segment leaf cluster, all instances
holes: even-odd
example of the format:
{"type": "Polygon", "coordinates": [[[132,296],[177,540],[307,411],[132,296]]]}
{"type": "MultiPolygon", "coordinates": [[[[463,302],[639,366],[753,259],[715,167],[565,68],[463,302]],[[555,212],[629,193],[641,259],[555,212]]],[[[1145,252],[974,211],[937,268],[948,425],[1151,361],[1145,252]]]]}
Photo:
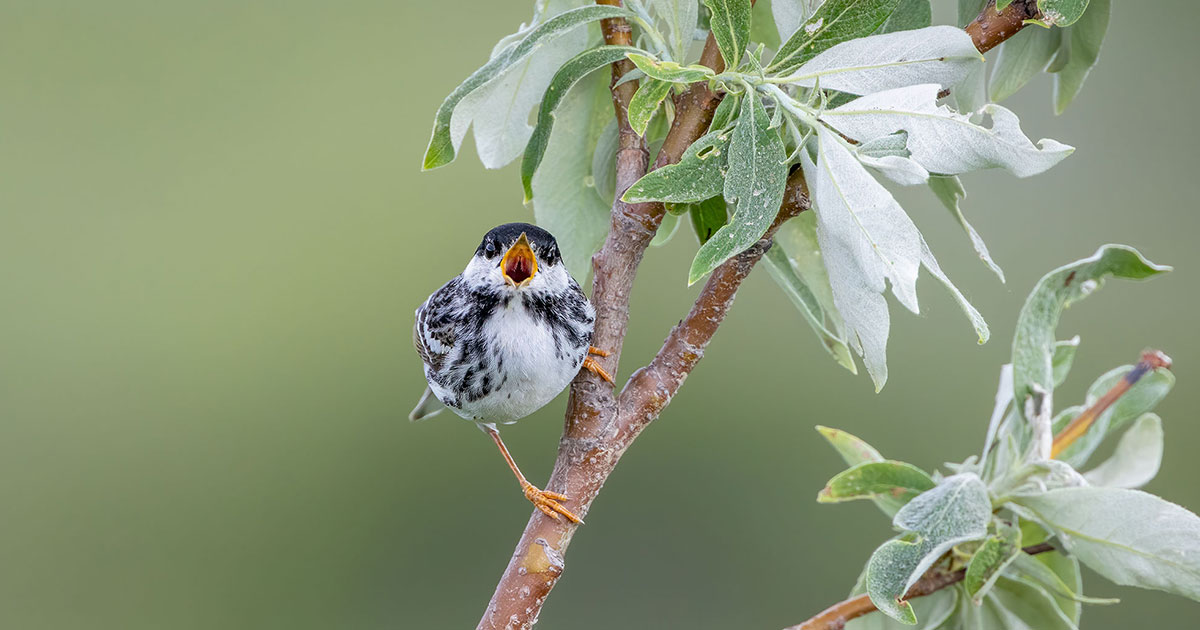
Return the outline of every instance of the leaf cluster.
{"type": "Polygon", "coordinates": [[[1165,367],[1121,366],[1097,378],[1083,404],[1054,412],[1053,392],[1068,376],[1080,339],[1056,341],[1056,329],[1062,310],[1098,289],[1108,277],[1147,279],[1170,269],[1151,263],[1130,247],[1107,245],[1091,256],[1044,275],[1021,310],[1014,338],[1012,363],[1002,367],[999,390],[981,453],[931,474],[907,463],[885,459],[876,449],[849,433],[823,427],[817,428],[851,467],[832,478],[818,496],[820,503],[872,499],[900,533],[874,550],[855,590],[866,593],[882,614],[849,622],[851,629],[900,627],[919,624],[926,629],[1078,629],[1082,604],[1114,603],[1082,596],[1081,564],[1119,584],[1162,590],[1200,600],[1200,517],[1173,503],[1137,489],[1157,474],[1163,451],[1162,422],[1152,411],[1172,387],[1175,379],[1165,367]],[[931,568],[945,572],[962,571],[963,579],[955,585],[909,603],[904,596],[931,568]],[[1078,438],[1063,440],[1063,428],[1082,413],[1092,413],[1104,409],[1078,438]],[[1089,460],[1103,441],[1117,434],[1121,436],[1111,457],[1088,470],[1089,460]],[[1108,407],[1096,403],[1116,385],[1123,395],[1108,407]],[[1046,542],[1053,551],[1032,556],[1022,550],[1046,542]]]}

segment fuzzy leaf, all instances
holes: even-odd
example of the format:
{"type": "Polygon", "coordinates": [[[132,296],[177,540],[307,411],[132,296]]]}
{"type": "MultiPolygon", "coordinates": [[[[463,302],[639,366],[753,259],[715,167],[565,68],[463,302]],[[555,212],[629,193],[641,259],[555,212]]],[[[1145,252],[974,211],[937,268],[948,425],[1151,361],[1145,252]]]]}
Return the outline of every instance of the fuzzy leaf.
{"type": "Polygon", "coordinates": [[[657,80],[678,83],[690,83],[707,79],[715,74],[710,68],[702,65],[695,65],[683,66],[678,63],[670,61],[661,61],[645,55],[632,52],[627,55],[634,64],[648,76],[657,80]]]}
{"type": "Polygon", "coordinates": [[[1095,468],[1085,473],[1084,477],[1090,485],[1124,488],[1136,488],[1146,484],[1156,476],[1160,467],[1163,453],[1163,432],[1160,418],[1152,413],[1147,413],[1137,420],[1122,436],[1112,456],[1095,468]]]}
{"type": "Polygon", "coordinates": [[[1015,93],[1031,79],[1047,67],[1060,45],[1062,34],[1061,29],[1025,28],[1003,43],[998,48],[989,86],[992,99],[998,103],[1015,93]]]}
{"type": "Polygon", "coordinates": [[[1089,5],[1089,0],[1038,0],[1037,5],[1041,15],[1041,21],[1047,24],[1065,27],[1074,24],[1085,12],[1089,5]]]}
{"type": "Polygon", "coordinates": [[[935,195],[952,214],[968,236],[976,253],[986,266],[998,276],[1001,282],[1005,282],[1005,277],[1003,271],[993,260],[983,239],[975,229],[967,220],[960,207],[960,202],[965,199],[966,193],[959,178],[955,176],[938,176],[929,178],[929,186],[935,195]]]}
{"type": "Polygon", "coordinates": [[[782,45],[767,70],[780,74],[789,73],[822,52],[838,44],[867,36],[876,31],[895,10],[899,0],[826,0],[782,45]]]}
{"type": "Polygon", "coordinates": [[[750,0],[702,0],[711,11],[710,28],[725,62],[726,68],[732,70],[737,68],[750,38],[752,6],[750,0]]]}
{"type": "Polygon", "coordinates": [[[717,107],[714,113],[712,121],[710,124],[710,131],[720,131],[731,125],[735,120],[738,114],[741,98],[739,94],[726,94],[717,107]]]}
{"type": "Polygon", "coordinates": [[[1136,490],[1113,488],[1080,487],[1056,489],[1042,494],[1018,497],[1020,505],[1033,510],[1039,518],[1057,531],[1067,549],[1092,570],[1119,584],[1161,590],[1200,601],[1200,517],[1179,506],[1152,495],[1136,490]]]}
{"type": "Polygon", "coordinates": [[[848,432],[818,425],[816,429],[833,447],[848,465],[853,466],[867,462],[881,462],[885,460],[880,453],[866,442],[848,432]]]}
{"type": "Polygon", "coordinates": [[[622,58],[638,49],[625,46],[603,46],[582,52],[563,65],[555,75],[547,88],[540,107],[536,126],[525,148],[522,164],[521,173],[526,203],[533,198],[532,179],[543,158],[555,120],[555,111],[573,85],[592,72],[622,58]]]}
{"type": "Polygon", "coordinates": [[[627,110],[628,120],[631,128],[640,136],[644,136],[650,120],[657,111],[660,104],[671,93],[672,83],[651,78],[640,81],[639,89],[631,99],[627,110]]]}
{"type": "Polygon", "coordinates": [[[1064,382],[1072,366],[1075,354],[1080,342],[1078,335],[1071,339],[1056,342],[1053,349],[1051,362],[1052,364],[1052,375],[1053,383],[1056,388],[1064,382]]]}
{"type": "Polygon", "coordinates": [[[974,554],[969,562],[964,580],[964,585],[968,593],[978,602],[993,586],[1003,570],[1021,554],[1021,530],[1017,527],[999,522],[996,533],[988,537],[974,554]]]}
{"type": "Polygon", "coordinates": [[[833,477],[819,493],[817,499],[820,503],[829,503],[871,498],[884,494],[897,498],[907,498],[933,488],[936,484],[924,471],[908,463],[896,461],[884,461],[880,462],[863,462],[833,477]]]}
{"type": "Polygon", "coordinates": [[[1131,279],[1147,278],[1170,270],[1170,267],[1160,266],[1150,262],[1134,249],[1119,245],[1104,245],[1092,256],[1059,268],[1043,276],[1027,299],[1020,313],[1014,334],[1013,349],[1014,381],[1014,398],[1020,407],[1036,386],[1045,392],[1053,392],[1054,373],[1052,361],[1056,344],[1055,330],[1064,309],[1095,291],[1108,276],[1131,279]]]}
{"type": "Polygon", "coordinates": [[[820,87],[855,94],[867,94],[909,86],[935,83],[942,87],[951,87],[958,84],[985,59],[976,49],[971,39],[963,30],[948,26],[934,26],[921,29],[865,37],[838,44],[813,58],[782,79],[791,84],[812,88],[819,83],[820,87]]]}
{"type": "Polygon", "coordinates": [[[438,110],[431,139],[424,158],[423,169],[429,170],[452,162],[468,127],[475,118],[484,115],[489,117],[485,125],[476,124],[476,140],[486,167],[497,168],[516,157],[532,132],[526,121],[529,111],[548,85],[554,71],[586,44],[586,33],[578,33],[579,37],[554,45],[555,40],[587,23],[607,18],[633,16],[631,12],[619,7],[592,5],[569,10],[553,17],[529,30],[521,39],[505,47],[483,66],[474,72],[447,97],[438,110]],[[513,94],[518,92],[533,99],[522,112],[513,107],[513,94]],[[489,107],[493,92],[508,101],[509,107],[501,108],[489,107]],[[524,134],[511,129],[517,124],[524,126],[524,134]],[[461,104],[464,111],[455,112],[461,104]],[[482,134],[480,126],[488,127],[482,134]],[[472,101],[463,103],[470,96],[472,101]]]}
{"type": "Polygon", "coordinates": [[[932,25],[932,9],[930,0],[901,0],[896,8],[887,19],[873,34],[879,34],[924,28],[932,25]]]}
{"type": "Polygon", "coordinates": [[[635,203],[658,201],[677,203],[696,203],[723,193],[724,189],[726,162],[731,133],[723,131],[715,131],[701,137],[686,150],[678,163],[662,167],[647,174],[632,185],[622,197],[625,202],[635,203]]]}
{"type": "Polygon", "coordinates": [[[750,91],[744,96],[737,126],[732,133],[728,153],[728,171],[725,178],[724,195],[727,202],[735,205],[735,210],[729,223],[716,232],[698,251],[689,272],[689,285],[693,284],[726,260],[754,244],[763,235],[778,212],[782,201],[788,170],[784,163],[786,152],[778,133],[770,127],[766,112],[756,92],[750,91]]]}
{"type": "Polygon", "coordinates": [[[567,268],[579,282],[584,282],[591,272],[590,258],[599,248],[607,234],[611,220],[611,199],[605,202],[594,187],[595,180],[588,177],[593,167],[593,152],[608,122],[613,118],[607,73],[594,73],[570,89],[556,116],[557,133],[552,135],[546,148],[544,162],[532,179],[533,209],[537,224],[555,234],[567,268]]]}
{"type": "Polygon", "coordinates": [[[998,105],[987,105],[980,111],[992,117],[991,128],[975,124],[969,118],[937,104],[938,85],[916,85],[864,96],[821,115],[821,121],[851,138],[863,142],[903,130],[908,132],[908,148],[913,159],[932,173],[955,174],[1001,166],[1021,178],[1041,173],[1059,162],[1072,152],[1073,148],[1045,138],[1035,145],[1022,132],[1015,114],[998,105]]]}
{"type": "Polygon", "coordinates": [[[697,26],[699,11],[699,3],[694,0],[648,0],[649,7],[656,18],[656,25],[661,24],[660,30],[665,34],[668,44],[675,59],[681,61],[685,59],[691,46],[693,35],[697,26]]]}
{"type": "Polygon", "coordinates": [[[1055,73],[1054,96],[1056,113],[1061,114],[1068,106],[1078,93],[1091,70],[1096,64],[1103,40],[1108,27],[1111,11],[1111,0],[1091,0],[1087,11],[1079,21],[1063,32],[1063,41],[1052,68],[1055,73]]]}
{"type": "Polygon", "coordinates": [[[993,601],[999,614],[1004,620],[1003,630],[1078,630],[1075,624],[1060,610],[1052,596],[1037,585],[1001,577],[988,599],[993,601]]]}

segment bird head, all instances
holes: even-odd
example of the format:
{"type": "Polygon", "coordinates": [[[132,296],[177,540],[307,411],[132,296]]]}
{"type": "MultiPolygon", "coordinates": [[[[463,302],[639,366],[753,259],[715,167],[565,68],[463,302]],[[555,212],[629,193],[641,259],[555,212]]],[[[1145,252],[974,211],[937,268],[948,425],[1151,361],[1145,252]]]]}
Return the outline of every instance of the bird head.
{"type": "Polygon", "coordinates": [[[523,223],[509,223],[494,228],[485,235],[464,275],[470,284],[477,287],[513,291],[523,291],[555,293],[566,289],[570,283],[570,277],[563,264],[555,238],[548,232],[534,225],[523,223]]]}

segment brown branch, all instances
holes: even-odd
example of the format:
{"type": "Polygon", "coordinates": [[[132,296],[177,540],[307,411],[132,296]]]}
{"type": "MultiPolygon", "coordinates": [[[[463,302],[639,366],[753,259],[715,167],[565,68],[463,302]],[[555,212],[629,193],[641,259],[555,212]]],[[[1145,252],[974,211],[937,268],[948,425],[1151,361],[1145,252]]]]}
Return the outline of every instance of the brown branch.
{"type": "Polygon", "coordinates": [[[1026,20],[1040,19],[1040,14],[1036,6],[1036,0],[1015,0],[1001,11],[997,12],[995,8],[995,0],[989,0],[982,13],[964,28],[980,52],[984,53],[1011,37],[1026,26],[1026,20]]]}
{"type": "MultiPolygon", "coordinates": [[[[842,630],[847,622],[877,610],[867,594],[862,594],[843,601],[828,608],[817,615],[800,624],[788,627],[784,630],[842,630]]],[[[935,566],[927,571],[905,594],[904,600],[925,596],[962,581],[965,577],[966,568],[951,570],[942,566],[935,566]]],[[[1024,553],[1034,555],[1056,550],[1050,543],[1041,543],[1023,548],[1024,553]]]]}
{"type": "Polygon", "coordinates": [[[1159,368],[1170,369],[1172,363],[1170,357],[1160,351],[1154,350],[1144,351],[1138,364],[1109,390],[1073,420],[1052,440],[1051,457],[1056,457],[1087,431],[1095,420],[1114,403],[1127,392],[1146,374],[1159,368]]]}

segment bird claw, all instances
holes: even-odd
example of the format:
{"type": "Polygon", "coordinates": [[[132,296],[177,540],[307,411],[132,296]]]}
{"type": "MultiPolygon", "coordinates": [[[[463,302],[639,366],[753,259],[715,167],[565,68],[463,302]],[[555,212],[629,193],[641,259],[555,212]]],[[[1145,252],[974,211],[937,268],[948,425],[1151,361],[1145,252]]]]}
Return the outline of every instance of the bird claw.
{"type": "Polygon", "coordinates": [[[573,523],[579,524],[583,522],[580,518],[563,506],[560,502],[570,500],[567,496],[557,493],[542,490],[531,484],[526,484],[523,488],[524,496],[536,507],[549,517],[560,521],[560,515],[573,523]]]}
{"type": "Polygon", "coordinates": [[[594,346],[589,346],[589,354],[591,354],[603,357],[607,357],[611,354],[609,352],[594,346]]]}
{"type": "Polygon", "coordinates": [[[583,362],[582,367],[592,372],[604,380],[611,384],[615,384],[615,382],[611,375],[593,358],[589,356],[583,362]]]}

